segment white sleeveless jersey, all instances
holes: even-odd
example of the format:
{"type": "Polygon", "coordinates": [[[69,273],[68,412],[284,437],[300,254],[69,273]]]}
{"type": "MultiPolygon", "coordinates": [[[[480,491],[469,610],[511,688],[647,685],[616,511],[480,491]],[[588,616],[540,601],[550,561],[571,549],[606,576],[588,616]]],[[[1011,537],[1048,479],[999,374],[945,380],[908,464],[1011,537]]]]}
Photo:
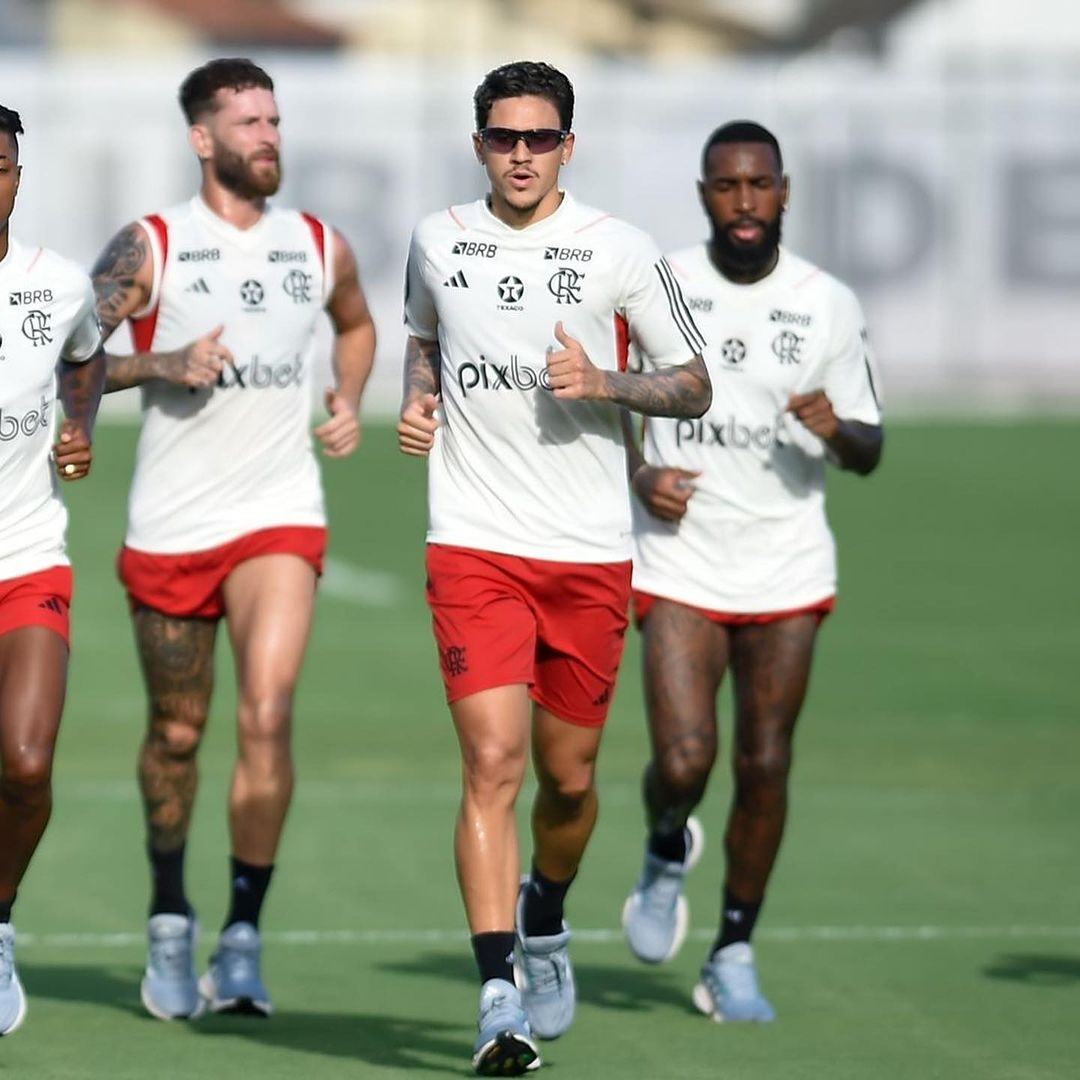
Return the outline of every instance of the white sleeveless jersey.
{"type": "Polygon", "coordinates": [[[131,319],[136,350],[159,352],[179,349],[223,324],[220,340],[235,357],[212,388],[196,389],[155,380],[142,384],[143,421],[129,502],[127,546],[146,552],[171,554],[205,550],[259,529],[278,526],[317,526],[325,524],[324,500],[310,432],[312,368],[316,323],[332,289],[332,231],[317,219],[296,211],[269,207],[256,225],[243,231],[220,219],[198,196],[190,202],[140,221],[154,254],[154,286],[149,306],[131,319]]]}
{"type": "Polygon", "coordinates": [[[83,362],[95,355],[102,340],[90,280],[75,264],[44,248],[23,246],[9,237],[8,253],[0,262],[0,581],[67,564],[64,540],[67,518],[50,454],[55,439],[58,360],[83,362]]]}
{"type": "Polygon", "coordinates": [[[705,609],[741,613],[789,610],[830,597],[836,590],[835,546],[824,510],[825,445],[785,410],[791,394],[824,389],[840,419],[880,424],[876,374],[859,303],[849,288],[811,264],[782,248],[775,271],[757,283],[742,286],[728,281],[713,267],[704,244],[668,256],[688,303],[710,343],[705,356],[713,383],[713,404],[702,420],[648,420],[644,452],[648,463],[702,471],[684,517],[677,525],[659,521],[634,500],[635,588],[705,609]]]}
{"type": "Polygon", "coordinates": [[[632,337],[653,365],[684,364],[703,348],[702,340],[655,245],[643,232],[565,196],[554,214],[520,231],[494,217],[483,200],[430,215],[416,227],[409,254],[404,321],[411,335],[439,342],[441,353],[441,422],[429,460],[429,541],[550,560],[601,563],[630,558],[630,513],[623,440],[617,408],[607,403],[556,400],[547,381],[546,353],[563,348],[553,334],[556,322],[581,343],[595,366],[610,370],[625,366],[627,337],[632,337]]]}

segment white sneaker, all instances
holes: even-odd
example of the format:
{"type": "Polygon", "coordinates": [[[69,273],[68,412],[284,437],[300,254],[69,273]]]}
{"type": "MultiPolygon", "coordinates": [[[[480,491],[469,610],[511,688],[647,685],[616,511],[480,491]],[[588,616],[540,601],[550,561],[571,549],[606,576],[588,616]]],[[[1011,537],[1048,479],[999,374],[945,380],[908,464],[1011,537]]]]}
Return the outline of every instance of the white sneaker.
{"type": "Polygon", "coordinates": [[[26,996],[16,970],[14,957],[15,935],[14,927],[9,923],[0,923],[0,1036],[5,1036],[14,1032],[22,1023],[25,1018],[27,1007],[26,996]]]}

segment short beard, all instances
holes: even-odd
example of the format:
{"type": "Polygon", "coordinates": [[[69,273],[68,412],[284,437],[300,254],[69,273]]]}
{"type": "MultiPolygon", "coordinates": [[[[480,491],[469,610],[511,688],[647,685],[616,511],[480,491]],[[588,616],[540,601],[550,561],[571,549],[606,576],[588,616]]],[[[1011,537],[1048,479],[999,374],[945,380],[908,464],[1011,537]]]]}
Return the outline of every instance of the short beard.
{"type": "Polygon", "coordinates": [[[257,177],[247,162],[239,155],[218,146],[212,164],[215,175],[221,185],[241,198],[251,200],[269,197],[277,193],[281,183],[280,166],[276,174],[262,178],[257,177]]]}
{"type": "Polygon", "coordinates": [[[774,259],[781,240],[782,228],[782,215],[778,215],[772,223],[765,223],[764,235],[759,243],[749,246],[733,242],[727,229],[718,229],[714,222],[711,246],[714,256],[721,268],[738,277],[751,277],[764,271],[774,259]]]}

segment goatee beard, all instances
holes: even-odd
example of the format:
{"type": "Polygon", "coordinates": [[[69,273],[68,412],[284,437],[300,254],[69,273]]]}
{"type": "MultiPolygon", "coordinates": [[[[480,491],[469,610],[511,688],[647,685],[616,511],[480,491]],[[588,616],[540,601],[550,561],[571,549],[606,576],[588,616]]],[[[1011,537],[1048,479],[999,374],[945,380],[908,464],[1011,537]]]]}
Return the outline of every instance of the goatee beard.
{"type": "Polygon", "coordinates": [[[738,276],[753,275],[765,270],[774,259],[781,240],[782,226],[782,217],[778,215],[772,223],[762,222],[764,229],[764,235],[758,243],[752,245],[738,244],[733,241],[727,228],[719,229],[714,225],[711,245],[714,255],[720,266],[738,276]]]}

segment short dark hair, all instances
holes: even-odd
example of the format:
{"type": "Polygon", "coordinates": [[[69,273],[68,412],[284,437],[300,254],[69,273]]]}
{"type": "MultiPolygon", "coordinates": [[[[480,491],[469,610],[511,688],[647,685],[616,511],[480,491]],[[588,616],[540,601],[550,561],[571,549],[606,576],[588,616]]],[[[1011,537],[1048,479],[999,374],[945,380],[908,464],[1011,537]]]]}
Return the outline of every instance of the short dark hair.
{"type": "Polygon", "coordinates": [[[273,91],[274,85],[269,75],[251,60],[244,58],[221,58],[212,60],[191,72],[181,84],[179,95],[180,104],[189,124],[193,124],[207,112],[216,111],[215,96],[220,89],[239,91],[251,88],[261,88],[273,91]]]}
{"type": "Polygon", "coordinates": [[[572,85],[566,75],[554,67],[544,62],[520,61],[504,65],[489,72],[473,94],[477,131],[486,127],[492,104],[501,99],[525,96],[540,96],[555,106],[559,114],[561,130],[569,132],[572,125],[574,106],[574,93],[572,85]]]}
{"type": "Polygon", "coordinates": [[[18,150],[18,135],[22,134],[24,130],[20,116],[16,111],[0,105],[0,132],[6,132],[11,138],[17,154],[18,150]]]}
{"type": "Polygon", "coordinates": [[[759,143],[769,145],[774,151],[778,173],[783,175],[783,160],[778,140],[771,132],[758,123],[747,120],[735,120],[715,129],[706,142],[702,154],[702,176],[706,176],[708,165],[708,158],[711,151],[716,145],[738,143],[759,143]]]}

